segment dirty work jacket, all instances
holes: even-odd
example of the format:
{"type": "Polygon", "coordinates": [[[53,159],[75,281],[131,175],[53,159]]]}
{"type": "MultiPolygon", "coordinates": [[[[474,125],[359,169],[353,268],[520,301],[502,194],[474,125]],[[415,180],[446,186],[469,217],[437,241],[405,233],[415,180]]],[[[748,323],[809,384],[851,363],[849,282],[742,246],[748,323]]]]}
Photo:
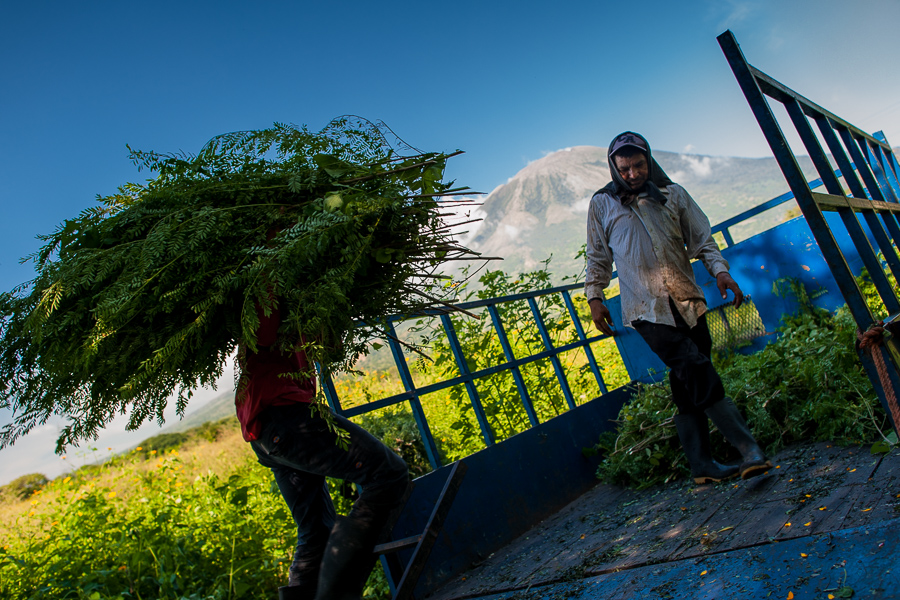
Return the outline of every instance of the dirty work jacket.
{"type": "Polygon", "coordinates": [[[630,327],[633,320],[640,320],[674,326],[675,322],[669,306],[670,296],[686,323],[691,327],[696,325],[698,317],[707,312],[704,294],[696,283],[690,260],[698,258],[713,277],[729,268],[712,237],[708,218],[681,185],[673,184],[661,189],[667,201],[663,204],[644,193],[624,205],[616,196],[601,192],[594,195],[589,206],[587,229],[587,259],[585,291],[588,299],[603,298],[603,290],[608,286],[614,261],[617,269],[621,295],[623,323],[630,327]]]}

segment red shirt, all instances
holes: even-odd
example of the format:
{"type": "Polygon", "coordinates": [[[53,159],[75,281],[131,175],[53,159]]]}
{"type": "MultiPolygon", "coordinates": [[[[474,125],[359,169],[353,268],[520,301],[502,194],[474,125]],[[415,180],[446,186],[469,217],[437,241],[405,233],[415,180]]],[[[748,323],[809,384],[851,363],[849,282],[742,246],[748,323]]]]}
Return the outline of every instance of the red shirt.
{"type": "Polygon", "coordinates": [[[258,307],[260,326],[257,332],[257,342],[258,352],[254,353],[248,351],[246,356],[243,376],[247,378],[241,397],[236,399],[236,410],[238,419],[241,424],[242,434],[245,441],[257,440],[261,431],[261,425],[258,421],[258,416],[268,407],[294,404],[298,402],[309,403],[313,401],[316,393],[315,377],[299,378],[278,376],[284,374],[308,372],[310,368],[306,355],[303,351],[284,352],[276,347],[277,330],[280,324],[280,309],[273,309],[271,314],[267,317],[263,314],[262,308],[258,307]]]}

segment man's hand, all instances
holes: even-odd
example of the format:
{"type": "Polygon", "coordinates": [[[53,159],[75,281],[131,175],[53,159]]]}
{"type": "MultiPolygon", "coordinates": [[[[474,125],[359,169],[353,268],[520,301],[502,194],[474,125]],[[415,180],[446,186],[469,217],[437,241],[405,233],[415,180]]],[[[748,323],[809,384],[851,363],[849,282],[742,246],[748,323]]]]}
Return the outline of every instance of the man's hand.
{"type": "Polygon", "coordinates": [[[743,298],[743,293],[737,284],[733,279],[728,272],[722,271],[716,277],[717,286],[722,298],[727,299],[727,290],[731,290],[734,295],[734,307],[737,308],[742,304],[743,298]]]}
{"type": "Polygon", "coordinates": [[[591,312],[591,318],[598,330],[607,335],[613,335],[613,321],[609,309],[604,305],[602,301],[598,299],[593,299],[589,304],[591,312]]]}

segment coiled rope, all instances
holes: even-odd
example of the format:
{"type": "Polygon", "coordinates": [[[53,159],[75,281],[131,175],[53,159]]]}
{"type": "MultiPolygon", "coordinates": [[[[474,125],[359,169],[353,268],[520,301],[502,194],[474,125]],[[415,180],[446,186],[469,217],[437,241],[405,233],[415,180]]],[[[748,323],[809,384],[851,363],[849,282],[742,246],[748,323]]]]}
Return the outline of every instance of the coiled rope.
{"type": "Polygon", "coordinates": [[[875,364],[879,379],[882,386],[893,421],[895,429],[900,436],[900,406],[891,380],[888,373],[886,364],[880,348],[883,344],[885,328],[883,321],[879,321],[864,333],[857,328],[857,336],[859,348],[867,352],[872,358],[875,364]]]}

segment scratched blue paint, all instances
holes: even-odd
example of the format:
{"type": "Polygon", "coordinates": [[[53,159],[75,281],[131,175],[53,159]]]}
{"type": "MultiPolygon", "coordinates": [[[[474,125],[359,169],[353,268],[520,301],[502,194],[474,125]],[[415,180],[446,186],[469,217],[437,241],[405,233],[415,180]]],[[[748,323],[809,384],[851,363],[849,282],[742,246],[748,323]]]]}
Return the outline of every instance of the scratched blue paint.
{"type": "MultiPolygon", "coordinates": [[[[792,592],[794,600],[827,598],[829,593],[848,588],[853,589],[852,598],[896,598],[900,595],[897,585],[900,568],[900,553],[895,552],[900,540],[900,518],[873,526],[867,526],[810,537],[799,538],[697,558],[645,566],[576,581],[531,588],[528,595],[529,600],[593,600],[599,598],[610,600],[634,600],[667,598],[672,600],[786,599],[792,592]]],[[[519,591],[473,597],[469,600],[511,600],[522,597],[519,591]]]]}

